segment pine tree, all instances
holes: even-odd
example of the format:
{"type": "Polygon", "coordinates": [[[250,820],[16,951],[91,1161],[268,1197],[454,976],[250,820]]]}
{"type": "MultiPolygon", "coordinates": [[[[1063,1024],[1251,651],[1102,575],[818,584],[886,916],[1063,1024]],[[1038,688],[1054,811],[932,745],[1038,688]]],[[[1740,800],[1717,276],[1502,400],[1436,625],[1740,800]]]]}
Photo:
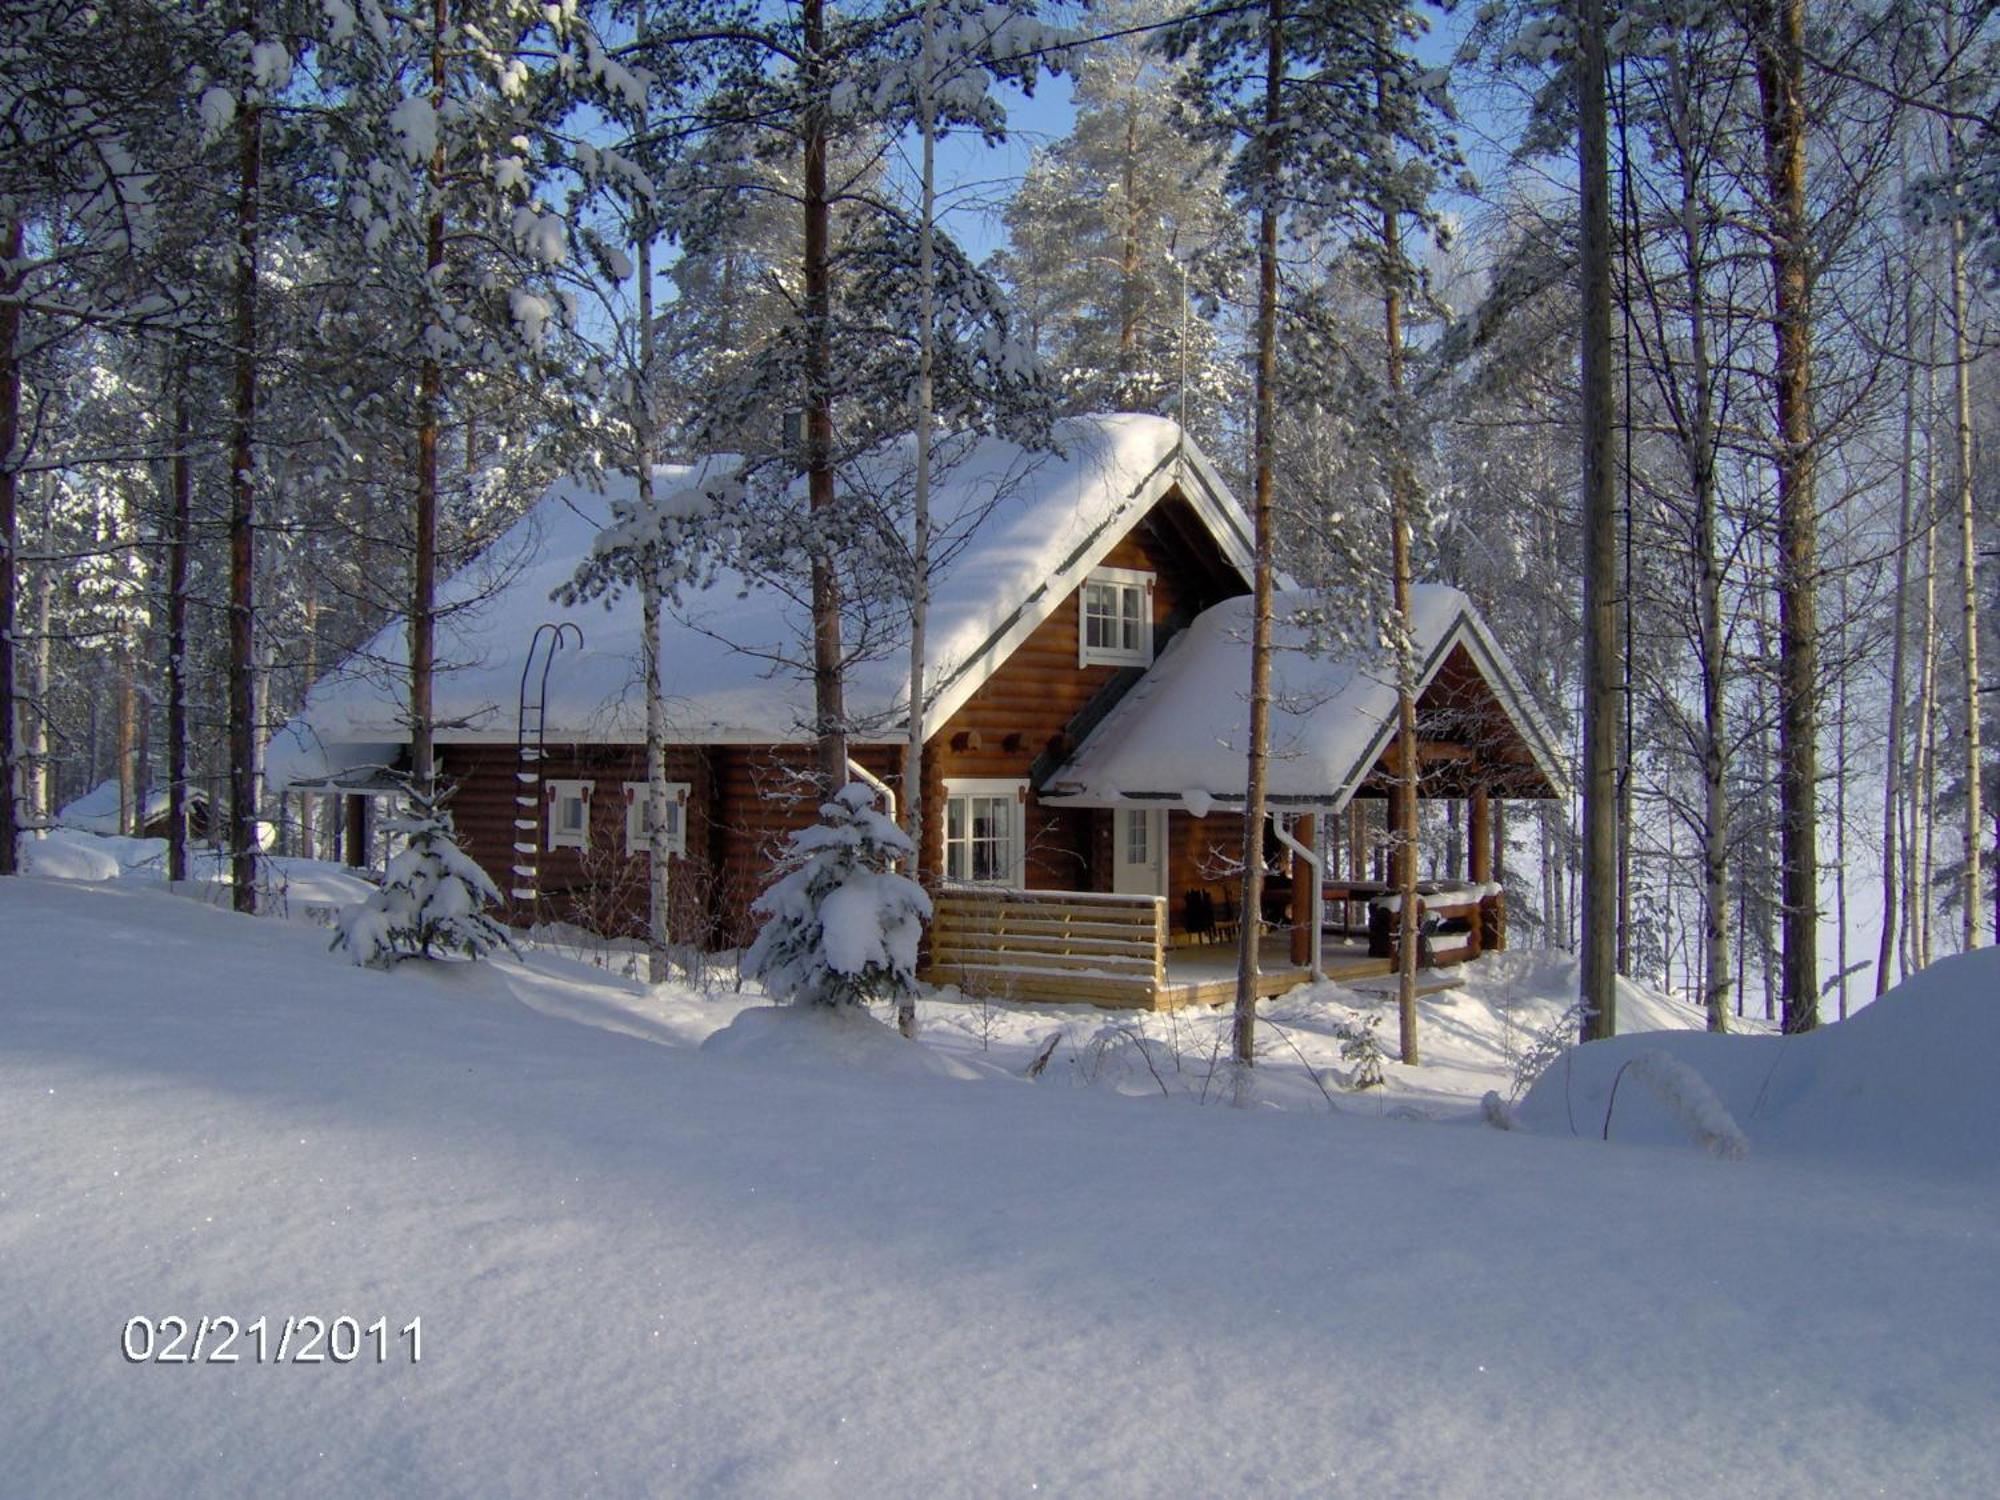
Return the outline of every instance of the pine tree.
{"type": "Polygon", "coordinates": [[[885,1000],[901,1005],[915,996],[919,942],[933,908],[922,887],[892,867],[914,852],[906,834],[876,807],[876,793],[855,782],[820,807],[820,821],[790,836],[780,878],[754,902],[753,911],[767,920],[744,958],[744,974],[759,981],[777,1001],[838,1008],[885,1000]]]}
{"type": "Polygon", "coordinates": [[[410,957],[429,960],[453,954],[475,960],[499,948],[514,951],[512,940],[487,910],[501,904],[501,893],[484,870],[458,846],[452,821],[441,797],[412,781],[405,790],[406,809],[385,827],[405,840],[405,847],[390,860],[380,889],[342,914],[333,947],[346,950],[356,964],[385,968],[410,957]]]}
{"type": "Polygon", "coordinates": [[[1068,412],[1142,411],[1181,416],[1214,454],[1238,420],[1243,374],[1217,323],[1222,306],[1238,299],[1247,257],[1242,215],[1225,191],[1223,167],[1207,144],[1174,119],[1175,96],[1187,65],[1163,57],[1150,30],[1173,14],[1166,0],[1115,0],[1092,8],[1090,29],[1107,37],[1080,50],[1074,69],[1075,122],[1067,135],[1036,155],[1004,214],[1011,243],[991,264],[1008,283],[1068,412]]]}
{"type": "MultiPolygon", "coordinates": [[[[1182,120],[1202,136],[1234,150],[1227,184],[1257,220],[1256,418],[1252,478],[1256,565],[1244,832],[1244,934],[1239,956],[1234,1052],[1240,1070],[1254,1059],[1257,924],[1250,919],[1260,909],[1272,582],[1281,226],[1320,238],[1346,235],[1373,245],[1384,306],[1387,353],[1379,398],[1396,558],[1387,634],[1398,651],[1401,811],[1406,956],[1414,960],[1416,791],[1408,611],[1410,492],[1400,316],[1411,274],[1401,246],[1405,219],[1436,225],[1428,200],[1433,172],[1456,162],[1455,148],[1437,120],[1450,114],[1441,80],[1419,69],[1403,47],[1424,25],[1415,11],[1396,0],[1311,0],[1295,5],[1271,0],[1259,11],[1191,12],[1165,32],[1167,54],[1187,62],[1179,84],[1182,120]]],[[[1405,961],[1403,1059],[1416,1061],[1413,975],[1405,961]]]]}

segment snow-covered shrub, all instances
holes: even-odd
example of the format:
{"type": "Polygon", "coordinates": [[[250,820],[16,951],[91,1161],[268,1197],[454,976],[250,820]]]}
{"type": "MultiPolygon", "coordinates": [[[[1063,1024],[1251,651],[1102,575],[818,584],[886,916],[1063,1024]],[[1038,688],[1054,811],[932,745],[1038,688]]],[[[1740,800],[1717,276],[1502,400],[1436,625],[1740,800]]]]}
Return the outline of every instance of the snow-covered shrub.
{"type": "Polygon", "coordinates": [[[1646,1051],[1627,1060],[1615,1074],[1606,1109],[1602,1138],[1609,1141],[1620,1084],[1628,1074],[1659,1102],[1702,1150],[1719,1159],[1740,1160],[1749,1154],[1749,1141],[1718,1096],[1692,1067],[1663,1051],[1646,1051]]]}
{"type": "Polygon", "coordinates": [[[1549,1067],[1571,1046],[1576,1044],[1586,1010],[1584,1001],[1575,1001],[1555,1020],[1534,1034],[1527,1048],[1515,1058],[1512,1070],[1509,1103],[1518,1102],[1549,1067]]]}
{"type": "Polygon", "coordinates": [[[1087,1085],[1108,1087],[1119,1093],[1148,1092],[1156,1086],[1162,1095],[1173,1096],[1167,1078],[1178,1071],[1178,1061],[1168,1043],[1144,1035],[1140,1030],[1120,1022],[1102,1026],[1081,1049],[1074,1061],[1080,1080],[1087,1085]]]}
{"type": "Polygon", "coordinates": [[[913,852],[909,838],[875,806],[875,793],[862,784],[850,783],[820,808],[821,821],[791,836],[779,879],[754,902],[752,910],[767,919],[744,959],[743,974],[761,981],[774,1000],[835,1007],[859,1005],[872,1000],[898,1000],[915,995],[918,947],[932,904],[920,885],[890,867],[913,852]]]}
{"type": "Polygon", "coordinates": [[[505,930],[486,911],[503,899],[491,878],[457,845],[452,822],[439,796],[409,789],[406,812],[386,825],[406,838],[406,846],[390,861],[381,887],[365,900],[346,908],[340,916],[333,947],[346,949],[357,964],[384,968],[409,956],[429,959],[453,952],[474,960],[497,947],[514,948],[505,930]]]}
{"type": "Polygon", "coordinates": [[[1346,1086],[1357,1091],[1380,1086],[1386,1081],[1383,1069],[1384,1056],[1376,1033],[1381,1019],[1380,1013],[1352,1012],[1346,1021],[1335,1022],[1332,1029],[1339,1042],[1341,1058],[1352,1065],[1346,1086]]]}

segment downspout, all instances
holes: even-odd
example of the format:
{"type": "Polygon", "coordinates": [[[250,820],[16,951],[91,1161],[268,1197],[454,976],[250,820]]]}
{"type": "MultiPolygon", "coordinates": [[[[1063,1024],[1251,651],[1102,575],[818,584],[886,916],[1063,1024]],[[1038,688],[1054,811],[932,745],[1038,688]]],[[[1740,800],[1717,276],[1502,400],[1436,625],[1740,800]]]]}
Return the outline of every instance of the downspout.
{"type": "Polygon", "coordinates": [[[880,794],[885,801],[885,812],[890,821],[896,821],[898,809],[896,796],[888,784],[850,756],[846,763],[850,774],[880,794]]]}
{"type": "MultiPolygon", "coordinates": [[[[1297,858],[1305,862],[1313,873],[1312,895],[1310,904],[1311,926],[1309,935],[1310,970],[1315,980],[1327,979],[1323,966],[1324,866],[1321,856],[1295,839],[1290,832],[1287,815],[1273,812],[1270,820],[1275,836],[1297,858]]],[[[1294,906],[1296,912],[1297,898],[1294,889],[1294,906]]]]}

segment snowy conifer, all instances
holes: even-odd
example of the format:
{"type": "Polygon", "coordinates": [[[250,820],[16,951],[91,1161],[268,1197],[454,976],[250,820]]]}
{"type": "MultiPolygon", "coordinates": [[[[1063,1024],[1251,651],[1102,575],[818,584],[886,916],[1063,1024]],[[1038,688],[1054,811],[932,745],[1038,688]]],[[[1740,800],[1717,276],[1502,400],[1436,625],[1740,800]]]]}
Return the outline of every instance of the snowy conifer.
{"type": "Polygon", "coordinates": [[[1150,411],[1179,416],[1186,387],[1188,424],[1214,457],[1225,452],[1224,434],[1241,412],[1243,373],[1219,326],[1222,307],[1241,298],[1246,234],[1241,216],[1224,191],[1224,171],[1211,148],[1174,124],[1173,105],[1184,65],[1163,58],[1151,29],[1172,12],[1167,0],[1104,0],[1091,8],[1093,34],[1105,36],[1074,57],[1076,121],[1067,136],[1036,156],[1005,214],[1011,244],[990,263],[1009,285],[1038,355],[1047,361],[1067,411],[1150,411]]]}
{"type": "Polygon", "coordinates": [[[754,904],[753,911],[768,919],[743,961],[746,975],[760,980],[774,1000],[844,1008],[875,1000],[900,1000],[915,993],[918,944],[933,907],[920,885],[890,867],[913,852],[906,834],[875,806],[875,792],[851,782],[819,809],[821,821],[791,836],[784,873],[754,904]]]}
{"type": "Polygon", "coordinates": [[[475,960],[497,947],[514,948],[508,934],[486,911],[502,899],[490,877],[458,846],[452,821],[439,796],[415,785],[409,788],[407,813],[386,826],[408,842],[390,862],[379,891],[343,912],[333,946],[346,949],[357,964],[384,968],[409,957],[430,959],[454,952],[475,960]]]}

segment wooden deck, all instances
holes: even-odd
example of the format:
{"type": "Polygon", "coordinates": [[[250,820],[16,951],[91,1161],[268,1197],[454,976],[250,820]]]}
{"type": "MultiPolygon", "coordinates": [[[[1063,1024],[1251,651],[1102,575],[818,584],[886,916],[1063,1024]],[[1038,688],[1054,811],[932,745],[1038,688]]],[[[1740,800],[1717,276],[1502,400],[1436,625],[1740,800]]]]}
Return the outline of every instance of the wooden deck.
{"type": "MultiPolygon", "coordinates": [[[[1224,1005],[1235,1001],[1238,952],[1235,942],[1168,948],[1165,961],[1165,975],[1155,1009],[1173,1009],[1196,1005],[1224,1005]]],[[[1265,934],[1260,940],[1257,992],[1260,998],[1275,997],[1311,980],[1310,972],[1290,959],[1290,932],[1282,930],[1265,934]]],[[[1328,978],[1344,983],[1394,973],[1393,960],[1368,956],[1365,944],[1327,944],[1321,959],[1328,978]]]]}
{"type": "MultiPolygon", "coordinates": [[[[938,893],[924,978],[935,984],[955,984],[967,992],[1026,1002],[1087,1003],[1108,1008],[1165,1009],[1232,1003],[1236,990],[1237,947],[1234,942],[1169,946],[1165,902],[1159,898],[960,887],[938,893]]],[[[1261,937],[1258,995],[1268,999],[1309,981],[1308,968],[1291,962],[1289,930],[1279,929],[1261,937]]],[[[1333,942],[1323,951],[1323,966],[1329,977],[1345,983],[1392,974],[1394,959],[1369,956],[1365,944],[1333,942]]]]}

